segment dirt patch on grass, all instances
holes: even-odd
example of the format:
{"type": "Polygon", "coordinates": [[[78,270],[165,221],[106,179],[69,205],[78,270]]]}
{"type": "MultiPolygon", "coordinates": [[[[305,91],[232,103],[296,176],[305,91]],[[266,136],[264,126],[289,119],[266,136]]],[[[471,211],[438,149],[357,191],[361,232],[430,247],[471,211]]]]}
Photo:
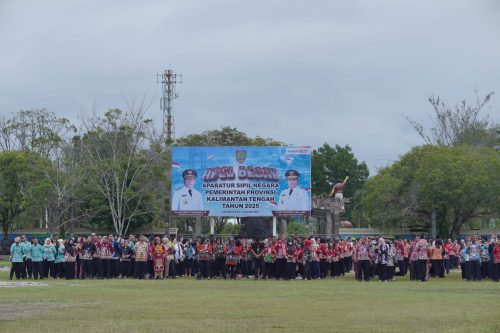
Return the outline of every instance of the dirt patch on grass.
{"type": "Polygon", "coordinates": [[[27,287],[44,287],[49,286],[49,285],[45,283],[35,282],[30,282],[24,281],[20,282],[14,281],[0,281],[0,288],[8,288],[27,287]]]}
{"type": "Polygon", "coordinates": [[[68,305],[43,302],[38,302],[34,303],[24,303],[18,304],[0,303],[0,322],[7,320],[12,320],[23,317],[27,317],[42,314],[46,314],[55,310],[63,308],[68,306],[68,305]]]}
{"type": "Polygon", "coordinates": [[[10,267],[6,266],[0,266],[0,272],[8,272],[10,271],[10,267]]]}

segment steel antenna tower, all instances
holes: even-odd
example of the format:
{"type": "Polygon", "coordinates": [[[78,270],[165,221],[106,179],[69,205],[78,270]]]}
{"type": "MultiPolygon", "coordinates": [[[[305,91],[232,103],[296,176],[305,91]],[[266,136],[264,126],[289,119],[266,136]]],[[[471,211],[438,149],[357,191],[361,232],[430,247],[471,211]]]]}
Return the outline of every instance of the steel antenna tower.
{"type": "Polygon", "coordinates": [[[172,112],[172,103],[174,99],[178,98],[178,94],[176,91],[176,83],[182,83],[182,74],[176,74],[170,67],[161,74],[157,74],[158,83],[162,83],[162,96],[160,100],[160,107],[163,112],[163,128],[166,141],[166,146],[171,146],[173,142],[175,134],[174,133],[174,122],[172,112]]]}
{"type": "Polygon", "coordinates": [[[162,83],[162,96],[160,100],[160,107],[163,113],[163,133],[165,140],[166,168],[165,180],[166,184],[164,193],[163,207],[165,231],[168,236],[170,233],[170,214],[169,214],[171,198],[171,150],[175,135],[174,132],[174,121],[172,113],[172,103],[174,99],[178,98],[178,94],[176,91],[176,87],[177,83],[182,83],[182,75],[174,72],[172,68],[169,68],[161,74],[157,74],[157,83],[162,83]]]}

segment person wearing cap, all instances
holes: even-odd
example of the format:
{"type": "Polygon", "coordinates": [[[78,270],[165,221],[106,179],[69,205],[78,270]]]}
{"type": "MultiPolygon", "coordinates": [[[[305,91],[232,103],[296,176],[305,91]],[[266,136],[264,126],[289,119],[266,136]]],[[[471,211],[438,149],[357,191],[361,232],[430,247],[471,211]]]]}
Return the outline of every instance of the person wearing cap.
{"type": "Polygon", "coordinates": [[[310,210],[309,200],[307,191],[306,191],[298,186],[298,178],[300,177],[300,173],[295,170],[291,169],[285,172],[285,176],[287,180],[288,188],[282,191],[279,197],[279,200],[277,208],[278,211],[305,211],[310,210]]]}
{"type": "Polygon", "coordinates": [[[203,206],[201,193],[194,188],[196,180],[197,174],[195,170],[191,169],[187,169],[182,172],[183,184],[184,184],[182,188],[174,192],[172,202],[172,210],[175,211],[203,210],[203,206]]]}

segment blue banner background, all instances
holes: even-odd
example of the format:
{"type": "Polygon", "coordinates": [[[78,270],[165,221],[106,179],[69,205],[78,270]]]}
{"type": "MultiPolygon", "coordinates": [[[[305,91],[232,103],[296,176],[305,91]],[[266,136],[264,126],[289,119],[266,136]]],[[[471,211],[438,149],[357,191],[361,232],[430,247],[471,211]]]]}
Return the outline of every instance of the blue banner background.
{"type": "Polygon", "coordinates": [[[311,157],[309,147],[273,147],[264,146],[260,147],[172,147],[172,214],[186,216],[271,216],[275,215],[296,216],[310,215],[311,157]],[[289,209],[278,211],[278,205],[282,191],[288,188],[285,172],[290,169],[297,170],[300,174],[297,186],[306,191],[296,190],[304,195],[307,201],[296,210],[289,209]],[[240,166],[257,166],[277,169],[278,181],[238,179],[238,171],[240,166]],[[194,189],[201,194],[202,207],[187,202],[192,194],[188,195],[183,183],[182,172],[187,169],[192,169],[196,171],[197,175],[194,189]],[[234,180],[203,181],[203,177],[207,169],[218,167],[232,167],[235,174],[234,180]],[[274,190],[274,195],[244,195],[240,194],[228,195],[206,194],[210,190],[239,190],[264,190],[268,191],[274,190]],[[218,200],[224,197],[244,197],[248,200],[228,201],[215,201],[214,197],[218,200]],[[236,157],[237,150],[246,152],[245,160],[240,163],[236,157]],[[233,188],[214,188],[205,186],[217,186],[223,183],[227,184],[234,183],[233,188]],[[261,197],[254,202],[250,197],[261,197]],[[276,184],[274,188],[267,188],[271,184],[276,184]],[[246,186],[241,188],[235,186],[246,186]]]}

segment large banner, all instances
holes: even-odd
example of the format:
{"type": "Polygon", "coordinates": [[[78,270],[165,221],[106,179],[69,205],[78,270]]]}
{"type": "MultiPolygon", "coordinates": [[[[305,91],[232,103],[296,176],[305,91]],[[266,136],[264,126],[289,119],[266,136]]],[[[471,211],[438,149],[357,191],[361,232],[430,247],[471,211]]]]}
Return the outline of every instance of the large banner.
{"type": "Polygon", "coordinates": [[[213,216],[244,217],[257,216],[261,217],[270,216],[309,216],[311,211],[310,196],[311,172],[311,147],[172,147],[172,215],[185,216],[213,216]]]}

